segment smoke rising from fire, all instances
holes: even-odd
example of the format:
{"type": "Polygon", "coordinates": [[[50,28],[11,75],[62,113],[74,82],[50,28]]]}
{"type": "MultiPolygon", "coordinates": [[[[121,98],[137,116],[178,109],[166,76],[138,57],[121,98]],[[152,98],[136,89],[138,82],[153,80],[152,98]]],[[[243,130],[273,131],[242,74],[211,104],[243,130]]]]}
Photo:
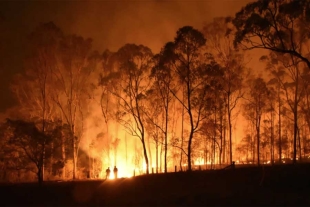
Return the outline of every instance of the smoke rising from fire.
{"type": "MultiPolygon", "coordinates": [[[[3,26],[5,30],[3,46],[6,54],[0,62],[4,66],[0,81],[8,84],[14,73],[18,72],[22,69],[23,47],[26,41],[26,37],[39,23],[52,21],[67,34],[77,34],[87,38],[93,38],[93,47],[101,53],[106,49],[115,51],[127,43],[142,44],[151,48],[154,53],[159,52],[166,42],[172,41],[177,30],[184,25],[190,25],[198,29],[202,28],[205,22],[211,21],[215,17],[233,15],[243,6],[247,4],[250,0],[201,0],[184,0],[176,1],[154,0],[104,1],[43,1],[21,2],[0,2],[0,12],[5,20],[3,26]]],[[[86,130],[82,138],[80,146],[91,158],[103,158],[105,165],[101,168],[112,167],[117,163],[122,177],[122,172],[131,172],[136,169],[137,158],[144,164],[143,157],[141,153],[141,144],[138,138],[127,135],[121,125],[117,126],[115,122],[110,123],[108,134],[105,128],[100,105],[92,104],[91,114],[88,116],[86,130]],[[115,150],[112,145],[116,138],[120,139],[115,159],[115,150]]],[[[9,99],[9,86],[6,90],[2,90],[0,96],[7,100],[0,100],[0,111],[7,107],[6,103],[9,99]]],[[[151,152],[153,156],[150,161],[151,167],[155,165],[154,151],[151,152]]],[[[155,148],[151,140],[151,149],[155,148]]]]}
{"type": "Polygon", "coordinates": [[[1,76],[0,81],[4,84],[0,93],[0,97],[5,97],[0,103],[0,112],[8,108],[14,102],[9,90],[9,83],[14,74],[22,69],[22,62],[26,40],[26,36],[33,31],[35,27],[41,23],[52,21],[66,33],[71,34],[76,34],[94,39],[94,48],[101,52],[107,49],[114,51],[127,43],[143,44],[149,47],[156,53],[168,41],[172,40],[177,29],[185,25],[190,25],[196,28],[202,28],[203,24],[215,17],[222,16],[233,15],[243,6],[247,4],[250,0],[183,0],[175,1],[161,0],[129,0],[131,1],[119,0],[87,1],[0,1],[0,13],[3,18],[1,26],[1,38],[5,40],[2,47],[6,55],[0,56],[3,74],[1,76]]]}

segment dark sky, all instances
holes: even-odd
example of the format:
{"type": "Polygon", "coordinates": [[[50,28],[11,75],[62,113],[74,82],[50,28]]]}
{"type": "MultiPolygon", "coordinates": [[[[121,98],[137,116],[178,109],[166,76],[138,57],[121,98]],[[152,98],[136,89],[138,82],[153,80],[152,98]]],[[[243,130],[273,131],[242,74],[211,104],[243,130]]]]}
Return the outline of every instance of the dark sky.
{"type": "Polygon", "coordinates": [[[187,25],[191,25],[198,29],[202,28],[204,23],[210,21],[213,17],[233,15],[251,0],[138,0],[94,0],[82,1],[72,0],[63,1],[57,0],[17,1],[13,0],[11,1],[0,1],[0,109],[0,113],[15,103],[10,93],[9,84],[14,74],[22,70],[23,51],[25,42],[25,37],[40,23],[52,21],[67,34],[76,34],[94,39],[93,47],[101,52],[107,49],[115,51],[126,43],[130,43],[143,44],[150,47],[154,52],[158,52],[161,47],[167,42],[173,39],[178,28],[187,25]]]}

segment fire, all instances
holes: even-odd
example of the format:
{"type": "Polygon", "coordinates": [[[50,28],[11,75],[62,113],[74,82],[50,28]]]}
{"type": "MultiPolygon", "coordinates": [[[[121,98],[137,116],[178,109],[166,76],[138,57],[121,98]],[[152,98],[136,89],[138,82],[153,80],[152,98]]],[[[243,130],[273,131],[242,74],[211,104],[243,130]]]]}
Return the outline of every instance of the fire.
{"type": "MultiPolygon", "coordinates": [[[[116,166],[118,170],[117,174],[117,178],[128,178],[141,174],[142,169],[145,170],[144,164],[144,162],[142,167],[141,165],[141,169],[137,168],[131,163],[126,160],[122,154],[118,154],[120,155],[115,158],[113,156],[111,160],[116,160],[117,165],[112,165],[104,167],[101,169],[100,176],[101,179],[105,179],[106,177],[106,170],[109,166],[110,170],[110,175],[109,179],[111,180],[115,179],[115,175],[113,171],[114,167],[115,166],[116,166]]],[[[102,158],[102,163],[104,163],[104,158],[102,158]]]]}
{"type": "MultiPolygon", "coordinates": [[[[116,166],[118,168],[117,177],[118,178],[129,178],[134,176],[134,173],[135,169],[131,167],[133,166],[128,166],[120,164],[121,165],[116,166]]],[[[114,167],[114,166],[109,166],[110,170],[110,176],[109,178],[110,180],[115,179],[115,175],[113,171],[114,167]]],[[[105,179],[106,177],[106,169],[108,168],[105,168],[101,169],[100,177],[101,179],[105,179]]]]}

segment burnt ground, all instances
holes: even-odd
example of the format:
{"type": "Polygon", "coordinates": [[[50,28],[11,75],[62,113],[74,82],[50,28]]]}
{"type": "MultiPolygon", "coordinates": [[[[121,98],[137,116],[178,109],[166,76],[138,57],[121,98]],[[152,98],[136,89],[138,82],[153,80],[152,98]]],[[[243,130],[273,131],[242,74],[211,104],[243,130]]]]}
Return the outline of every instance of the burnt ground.
{"type": "Polygon", "coordinates": [[[103,181],[93,181],[47,182],[40,186],[36,183],[0,185],[0,205],[3,206],[155,206],[223,206],[260,206],[264,205],[273,206],[310,206],[310,164],[299,164],[297,165],[285,165],[258,167],[248,167],[225,170],[182,172],[163,174],[139,176],[132,178],[123,178],[115,180],[103,181]]]}

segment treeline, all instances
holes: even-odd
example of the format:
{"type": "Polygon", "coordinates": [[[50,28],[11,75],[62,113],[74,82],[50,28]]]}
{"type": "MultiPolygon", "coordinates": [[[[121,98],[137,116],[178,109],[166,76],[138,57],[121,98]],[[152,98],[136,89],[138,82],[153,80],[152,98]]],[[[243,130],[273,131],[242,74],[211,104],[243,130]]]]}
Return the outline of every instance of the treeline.
{"type": "Polygon", "coordinates": [[[14,176],[21,177],[32,171],[36,173],[38,181],[42,182],[46,177],[73,178],[80,178],[90,173],[89,156],[98,164],[93,171],[101,172],[105,166],[112,164],[112,153],[116,156],[117,148],[120,139],[117,134],[122,127],[131,139],[139,139],[146,173],[152,168],[152,146],[155,151],[155,164],[156,172],[161,171],[167,172],[169,167],[177,164],[181,170],[192,170],[194,162],[216,164],[229,164],[237,160],[259,164],[281,162],[283,157],[291,159],[295,162],[309,157],[310,106],[309,101],[309,54],[307,49],[309,44],[309,1],[298,1],[294,0],[280,1],[256,1],[241,9],[234,17],[216,18],[199,30],[189,26],[184,26],[177,31],[174,39],[164,45],[158,54],[154,54],[146,45],[126,44],[115,52],[107,50],[102,53],[92,50],[92,40],[76,35],[68,35],[51,22],[39,25],[28,37],[27,56],[23,73],[16,75],[11,88],[19,104],[1,125],[1,172],[2,180],[10,180],[14,176]],[[266,66],[258,72],[248,67],[248,49],[264,49],[270,53],[259,58],[266,66]],[[233,140],[234,133],[233,126],[240,111],[245,120],[242,124],[246,135],[240,139],[238,143],[233,140]],[[86,150],[83,140],[89,137],[90,125],[100,128],[94,139],[88,144],[96,148],[96,153],[92,155],[86,150]],[[100,108],[100,114],[95,110],[100,108]]]}

